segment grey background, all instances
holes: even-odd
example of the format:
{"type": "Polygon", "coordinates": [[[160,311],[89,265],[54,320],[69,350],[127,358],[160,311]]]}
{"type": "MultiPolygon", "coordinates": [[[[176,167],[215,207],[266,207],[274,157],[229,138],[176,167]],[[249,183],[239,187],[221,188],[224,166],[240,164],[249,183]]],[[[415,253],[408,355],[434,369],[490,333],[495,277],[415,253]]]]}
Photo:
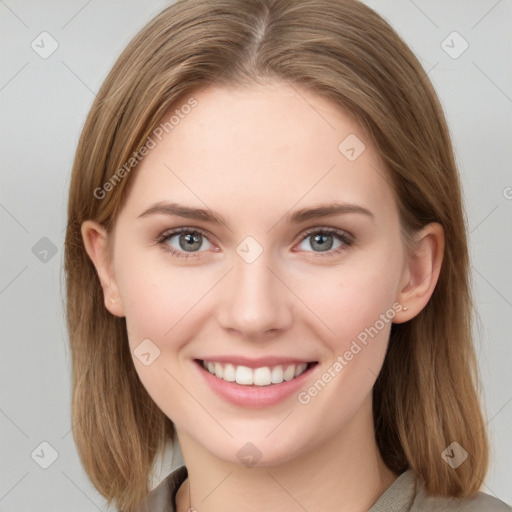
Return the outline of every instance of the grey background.
{"type": "MultiPolygon", "coordinates": [[[[64,285],[61,281],[67,192],[72,161],[79,134],[95,94],[115,60],[130,38],[169,1],[74,0],[70,1],[0,0],[1,75],[0,80],[2,169],[0,183],[1,270],[0,283],[2,354],[0,361],[0,427],[1,431],[0,512],[107,510],[103,498],[93,489],[80,464],[70,430],[70,368],[63,308],[64,285]],[[45,30],[58,42],[58,49],[45,60],[30,45],[45,30]],[[59,456],[46,470],[39,465],[51,462],[52,450],[39,444],[47,441],[59,456]]],[[[375,0],[367,1],[393,25],[419,57],[440,95],[451,129],[464,188],[469,225],[475,298],[481,321],[475,337],[493,452],[483,491],[512,504],[512,443],[510,435],[512,423],[512,271],[511,264],[512,176],[510,171],[512,131],[511,34],[512,4],[510,0],[437,1],[415,0],[375,0]],[[449,56],[441,45],[458,54],[464,41],[446,37],[456,30],[470,45],[457,59],[449,56]]],[[[182,461],[179,452],[173,464],[170,456],[155,478],[155,483],[182,461]]]]}

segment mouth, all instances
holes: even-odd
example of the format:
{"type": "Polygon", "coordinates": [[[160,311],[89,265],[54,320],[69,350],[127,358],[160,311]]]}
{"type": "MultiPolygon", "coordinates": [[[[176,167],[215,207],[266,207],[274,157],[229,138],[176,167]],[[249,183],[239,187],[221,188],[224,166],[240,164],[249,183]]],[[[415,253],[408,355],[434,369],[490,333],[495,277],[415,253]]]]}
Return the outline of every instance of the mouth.
{"type": "Polygon", "coordinates": [[[205,370],[220,380],[254,388],[259,387],[278,385],[296,379],[318,364],[318,361],[294,363],[289,363],[280,365],[264,366],[253,368],[246,366],[214,361],[210,361],[199,359],[193,360],[201,369],[205,370]]]}

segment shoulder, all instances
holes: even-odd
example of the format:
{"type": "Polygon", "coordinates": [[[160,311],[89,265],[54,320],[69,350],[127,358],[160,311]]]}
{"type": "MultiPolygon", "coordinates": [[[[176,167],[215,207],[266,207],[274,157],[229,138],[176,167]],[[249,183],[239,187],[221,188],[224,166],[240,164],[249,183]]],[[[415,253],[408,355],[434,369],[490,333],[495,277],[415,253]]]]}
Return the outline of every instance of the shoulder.
{"type": "Polygon", "coordinates": [[[499,499],[482,492],[472,498],[466,498],[460,499],[447,497],[429,496],[418,495],[413,504],[410,512],[428,512],[432,511],[453,512],[512,512],[512,508],[499,499]]]}
{"type": "Polygon", "coordinates": [[[428,512],[432,511],[451,512],[512,512],[512,508],[499,499],[482,492],[479,492],[476,496],[463,498],[446,497],[427,495],[421,482],[417,480],[417,492],[411,508],[411,512],[428,512]]]}
{"type": "Polygon", "coordinates": [[[186,479],[188,475],[188,472],[185,466],[181,466],[173,471],[158,484],[139,504],[137,508],[137,512],[175,512],[176,507],[175,502],[176,493],[181,485],[186,479]]]}
{"type": "Polygon", "coordinates": [[[395,481],[376,502],[369,512],[512,512],[512,508],[502,501],[482,492],[471,498],[458,498],[428,495],[422,482],[412,470],[408,469],[398,477],[395,481]]]}

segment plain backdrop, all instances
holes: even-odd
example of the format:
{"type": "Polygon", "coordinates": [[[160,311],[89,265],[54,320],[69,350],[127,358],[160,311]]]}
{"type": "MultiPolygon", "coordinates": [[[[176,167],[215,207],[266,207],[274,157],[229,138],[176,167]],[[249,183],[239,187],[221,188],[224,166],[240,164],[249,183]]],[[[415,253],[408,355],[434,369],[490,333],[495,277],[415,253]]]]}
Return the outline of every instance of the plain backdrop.
{"type": "MultiPolygon", "coordinates": [[[[0,34],[1,170],[0,193],[1,260],[0,293],[1,314],[0,405],[1,460],[0,469],[0,512],[66,511],[83,512],[107,510],[104,500],[94,489],[82,469],[72,437],[70,418],[70,365],[63,309],[64,287],[61,282],[67,195],[72,160],[84,119],[105,76],[131,37],[169,2],[161,0],[74,0],[70,1],[0,0],[0,34]]],[[[474,292],[482,326],[476,333],[476,345],[492,448],[491,466],[482,490],[512,504],[512,337],[512,227],[512,129],[511,36],[512,4],[510,0],[372,0],[367,2],[390,22],[418,56],[438,92],[448,118],[463,184],[469,224],[474,292]]],[[[169,456],[155,479],[155,484],[182,461],[179,451],[173,461],[169,456]]]]}

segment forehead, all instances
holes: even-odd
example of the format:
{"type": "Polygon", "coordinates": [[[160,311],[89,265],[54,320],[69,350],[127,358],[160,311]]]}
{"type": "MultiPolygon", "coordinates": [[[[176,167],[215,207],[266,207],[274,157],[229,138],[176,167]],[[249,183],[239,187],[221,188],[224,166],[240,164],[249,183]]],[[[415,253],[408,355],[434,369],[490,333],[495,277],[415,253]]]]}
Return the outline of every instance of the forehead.
{"type": "Polygon", "coordinates": [[[394,200],[385,171],[370,140],[355,119],[337,105],[327,99],[285,83],[272,83],[248,88],[224,88],[212,86],[186,97],[165,115],[158,136],[152,135],[155,145],[134,171],[132,189],[125,207],[141,209],[156,201],[179,200],[193,206],[229,212],[230,208],[250,216],[261,216],[263,210],[274,217],[281,210],[287,210],[298,202],[303,206],[320,202],[341,201],[362,203],[366,207],[394,209],[394,200]],[[195,102],[194,108],[180,108],[190,103],[191,96],[195,102]]]}

